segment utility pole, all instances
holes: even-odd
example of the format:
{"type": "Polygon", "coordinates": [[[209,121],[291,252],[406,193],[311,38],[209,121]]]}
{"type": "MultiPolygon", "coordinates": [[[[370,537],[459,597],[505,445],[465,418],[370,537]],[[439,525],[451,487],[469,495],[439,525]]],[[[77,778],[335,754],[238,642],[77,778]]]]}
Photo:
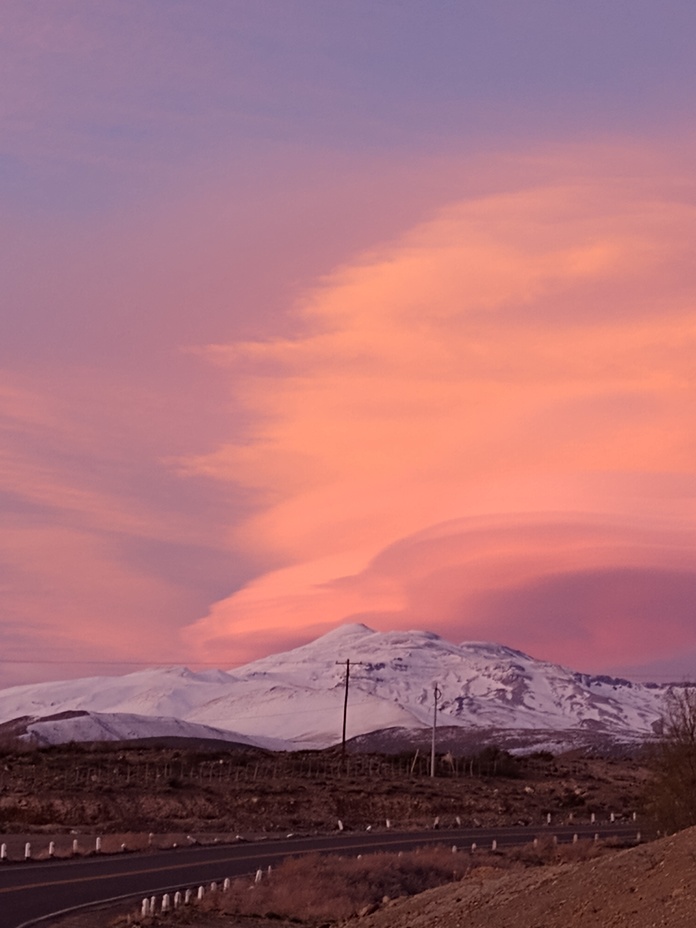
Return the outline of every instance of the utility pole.
{"type": "Polygon", "coordinates": [[[433,688],[434,705],[433,716],[431,752],[431,763],[430,776],[435,777],[435,761],[436,739],[437,716],[438,702],[442,695],[442,694],[436,682],[433,688]]]}
{"type": "Polygon", "coordinates": [[[345,766],[346,748],[346,738],[347,716],[350,670],[350,660],[346,659],[345,689],[343,713],[342,738],[342,750],[341,754],[342,760],[342,765],[345,766]]]}
{"type": "MultiPolygon", "coordinates": [[[[342,747],[341,751],[342,765],[345,768],[346,752],[346,740],[347,718],[348,699],[351,663],[350,659],[346,659],[345,664],[346,671],[345,676],[345,687],[343,713],[342,738],[342,747]]],[[[360,661],[354,662],[353,665],[367,663],[360,661]]],[[[344,661],[337,661],[336,664],[343,665],[344,661]]]]}

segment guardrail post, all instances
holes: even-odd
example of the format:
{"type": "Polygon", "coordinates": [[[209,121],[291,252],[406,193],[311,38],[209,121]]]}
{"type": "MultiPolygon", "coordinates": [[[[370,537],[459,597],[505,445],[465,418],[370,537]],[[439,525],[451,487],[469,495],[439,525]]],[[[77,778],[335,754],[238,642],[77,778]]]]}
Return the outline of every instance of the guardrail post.
{"type": "Polygon", "coordinates": [[[149,914],[149,898],[143,898],[141,905],[141,917],[147,917],[149,914]]]}
{"type": "Polygon", "coordinates": [[[191,889],[187,888],[184,895],[184,902],[185,906],[190,904],[193,893],[191,889]]]}
{"type": "Polygon", "coordinates": [[[199,901],[203,899],[205,893],[205,889],[202,885],[198,887],[197,894],[197,898],[199,901]]]}
{"type": "Polygon", "coordinates": [[[179,907],[182,903],[182,892],[178,891],[174,893],[173,903],[175,909],[179,907]]]}
{"type": "Polygon", "coordinates": [[[171,906],[169,894],[164,894],[162,898],[161,907],[161,912],[163,913],[169,911],[171,906]]]}

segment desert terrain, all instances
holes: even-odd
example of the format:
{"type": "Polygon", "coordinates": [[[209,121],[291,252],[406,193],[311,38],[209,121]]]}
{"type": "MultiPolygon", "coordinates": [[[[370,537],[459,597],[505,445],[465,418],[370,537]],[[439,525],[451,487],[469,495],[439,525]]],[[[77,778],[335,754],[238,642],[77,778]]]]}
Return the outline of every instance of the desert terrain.
{"type": "MultiPolygon", "coordinates": [[[[37,843],[53,838],[60,854],[76,839],[87,849],[95,834],[103,835],[104,850],[132,849],[192,835],[199,841],[280,834],[387,828],[442,828],[445,855],[451,855],[445,832],[451,826],[538,825],[541,841],[549,818],[557,824],[638,817],[638,826],[649,832],[649,772],[640,754],[609,757],[590,756],[578,751],[555,757],[543,751],[520,759],[491,747],[466,757],[439,756],[435,777],[429,776],[429,759],[421,754],[341,756],[337,750],[280,755],[247,748],[232,749],[191,744],[68,745],[42,749],[6,749],[0,760],[0,832],[10,848],[32,835],[37,843]]],[[[276,928],[288,920],[313,928],[345,921],[361,911],[364,928],[417,928],[421,925],[477,925],[556,928],[550,913],[572,906],[572,925],[643,925],[619,919],[648,905],[641,871],[671,872],[672,860],[687,858],[678,840],[622,852],[607,846],[558,849],[547,842],[542,849],[496,854],[458,855],[457,869],[438,863],[432,874],[424,858],[415,863],[419,879],[393,877],[388,893],[373,888],[373,897],[353,901],[338,915],[275,911],[227,911],[211,903],[172,915],[172,924],[225,928],[264,927],[269,913],[276,928]],[[607,921],[615,896],[609,891],[618,878],[606,855],[626,869],[619,888],[627,898],[607,921]],[[420,889],[454,878],[457,883],[420,893],[420,889]],[[520,905],[520,897],[532,896],[538,908],[520,905]],[[599,895],[587,888],[606,886],[599,895]],[[412,899],[397,898],[415,892],[412,899]]],[[[65,928],[95,928],[139,923],[131,909],[83,913],[58,922],[65,928]]],[[[670,875],[664,894],[655,895],[655,878],[649,884],[653,907],[662,899],[672,915],[681,911],[691,898],[686,879],[675,882],[670,875]]],[[[679,925],[683,922],[645,921],[645,925],[679,925]]],[[[300,874],[290,880],[294,889],[305,878],[300,874]]],[[[352,876],[368,890],[369,879],[352,876]]],[[[145,921],[159,924],[162,915],[145,921]]]]}
{"type": "Polygon", "coordinates": [[[589,821],[591,816],[625,818],[642,809],[648,772],[637,757],[601,758],[571,753],[557,758],[544,753],[518,759],[490,748],[468,758],[438,758],[437,777],[429,777],[429,759],[420,755],[350,755],[343,761],[337,752],[309,752],[281,755],[251,750],[201,750],[197,747],[68,746],[5,753],[0,760],[0,834],[91,834],[211,832],[255,834],[336,830],[339,819],[347,829],[390,824],[396,828],[431,827],[437,817],[443,828],[459,819],[463,825],[543,824],[550,814],[554,822],[589,821]]]}

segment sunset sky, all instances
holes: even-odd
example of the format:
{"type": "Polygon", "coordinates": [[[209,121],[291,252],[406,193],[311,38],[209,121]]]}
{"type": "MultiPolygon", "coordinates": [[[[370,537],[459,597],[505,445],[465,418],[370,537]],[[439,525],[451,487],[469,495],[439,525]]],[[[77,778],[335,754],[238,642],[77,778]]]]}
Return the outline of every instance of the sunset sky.
{"type": "Polygon", "coordinates": [[[659,679],[696,678],[696,3],[684,0],[4,0],[0,17],[0,685],[126,671],[160,663],[230,667],[307,641],[345,622],[362,622],[378,630],[425,628],[454,641],[490,639],[581,670],[659,679]]]}

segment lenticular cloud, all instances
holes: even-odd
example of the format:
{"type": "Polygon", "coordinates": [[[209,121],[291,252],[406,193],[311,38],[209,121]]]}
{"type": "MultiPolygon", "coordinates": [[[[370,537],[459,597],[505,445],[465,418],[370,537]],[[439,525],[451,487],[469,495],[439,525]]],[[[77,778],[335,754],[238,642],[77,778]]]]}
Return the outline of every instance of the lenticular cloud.
{"type": "MultiPolygon", "coordinates": [[[[511,193],[458,202],[391,245],[344,266],[299,302],[295,337],[209,348],[211,358],[229,365],[231,380],[254,416],[254,431],[186,464],[188,472],[254,487],[260,506],[235,532],[234,544],[270,565],[250,585],[216,604],[189,631],[189,640],[201,656],[256,634],[285,635],[298,624],[325,628],[352,616],[376,616],[380,627],[397,627],[412,616],[437,629],[478,626],[494,592],[509,589],[516,571],[529,586],[553,575],[602,568],[644,570],[647,584],[664,565],[665,533],[676,536],[667,544],[693,569],[686,551],[694,497],[683,488],[693,482],[692,365],[696,336],[696,272],[687,260],[686,247],[696,231],[696,211],[676,199],[665,176],[588,176],[566,162],[548,182],[511,193]],[[418,564],[390,572],[378,568],[399,543],[461,518],[506,528],[496,533],[470,531],[462,554],[451,544],[431,544],[427,551],[427,597],[419,587],[423,573],[418,564]]],[[[601,637],[601,608],[574,637],[583,660],[594,660],[601,637]]],[[[516,643],[534,639],[540,617],[515,612],[516,643]]],[[[640,615],[635,622],[649,627],[656,616],[640,615]]]]}

